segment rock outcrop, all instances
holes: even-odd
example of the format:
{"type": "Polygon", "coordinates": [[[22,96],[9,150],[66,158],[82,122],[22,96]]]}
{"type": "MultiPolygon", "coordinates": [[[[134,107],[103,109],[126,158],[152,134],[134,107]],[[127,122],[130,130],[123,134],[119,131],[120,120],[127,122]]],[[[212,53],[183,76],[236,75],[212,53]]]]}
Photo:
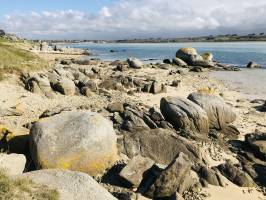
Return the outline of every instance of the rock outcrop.
{"type": "Polygon", "coordinates": [[[54,168],[67,169],[84,172],[93,175],[100,173],[115,162],[117,158],[116,135],[110,122],[98,114],[86,111],[72,111],[56,115],[52,117],[42,119],[36,122],[31,129],[30,134],[30,148],[32,156],[36,166],[40,169],[54,168]]]}
{"type": "Polygon", "coordinates": [[[162,113],[167,121],[169,121],[176,129],[190,131],[199,133],[205,135],[209,132],[209,122],[207,114],[201,107],[191,101],[190,100],[177,97],[167,97],[161,99],[160,108],[162,113]]]}

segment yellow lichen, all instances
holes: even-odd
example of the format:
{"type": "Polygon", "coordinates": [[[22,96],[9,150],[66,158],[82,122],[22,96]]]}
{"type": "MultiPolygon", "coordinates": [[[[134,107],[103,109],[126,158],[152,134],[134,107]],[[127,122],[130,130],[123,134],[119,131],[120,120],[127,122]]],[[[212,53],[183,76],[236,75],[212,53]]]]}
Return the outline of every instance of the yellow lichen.
{"type": "Polygon", "coordinates": [[[45,158],[39,159],[41,168],[48,169],[53,168],[62,169],[66,169],[70,170],[83,172],[93,176],[103,172],[106,168],[110,167],[117,159],[116,154],[117,156],[117,149],[115,145],[114,147],[110,149],[110,151],[108,155],[102,156],[102,155],[98,157],[92,155],[92,157],[88,159],[88,153],[84,151],[85,152],[79,152],[78,154],[66,155],[65,155],[61,158],[57,158],[43,159],[45,158]]]}
{"type": "Polygon", "coordinates": [[[10,128],[5,125],[1,125],[0,123],[0,140],[4,140],[8,142],[9,141],[14,137],[14,133],[10,128]]]}
{"type": "Polygon", "coordinates": [[[217,93],[217,89],[212,87],[204,87],[200,88],[196,91],[199,93],[207,94],[211,95],[215,95],[217,93]]]}

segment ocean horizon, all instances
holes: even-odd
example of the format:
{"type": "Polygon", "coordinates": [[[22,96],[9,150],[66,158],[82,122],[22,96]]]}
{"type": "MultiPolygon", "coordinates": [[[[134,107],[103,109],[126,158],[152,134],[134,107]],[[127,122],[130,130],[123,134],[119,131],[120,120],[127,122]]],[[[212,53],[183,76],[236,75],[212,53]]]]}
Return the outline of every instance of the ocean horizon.
{"type": "Polygon", "coordinates": [[[194,43],[103,43],[105,44],[97,43],[84,43],[64,44],[64,46],[72,47],[76,48],[89,49],[93,55],[88,58],[99,58],[106,61],[122,60],[126,60],[127,58],[134,57],[146,62],[161,62],[167,58],[171,59],[175,57],[175,54],[177,50],[183,47],[192,47],[197,49],[198,53],[211,52],[214,56],[214,60],[227,64],[234,65],[240,67],[245,67],[251,61],[256,62],[266,69],[266,42],[209,42],[211,43],[203,42],[196,42],[194,43]]]}

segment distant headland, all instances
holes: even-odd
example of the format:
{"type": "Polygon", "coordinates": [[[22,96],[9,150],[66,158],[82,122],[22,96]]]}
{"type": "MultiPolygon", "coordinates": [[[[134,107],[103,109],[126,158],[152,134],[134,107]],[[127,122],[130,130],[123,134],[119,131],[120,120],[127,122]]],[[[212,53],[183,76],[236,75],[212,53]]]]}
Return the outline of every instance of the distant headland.
{"type": "Polygon", "coordinates": [[[175,43],[196,42],[237,42],[258,41],[266,41],[266,33],[262,32],[260,33],[252,33],[244,35],[234,34],[214,35],[203,36],[193,37],[187,37],[167,38],[147,38],[143,39],[139,38],[130,39],[112,40],[86,40],[88,39],[80,40],[46,40],[47,42],[56,43],[80,43],[84,42],[97,43],[175,43]]]}

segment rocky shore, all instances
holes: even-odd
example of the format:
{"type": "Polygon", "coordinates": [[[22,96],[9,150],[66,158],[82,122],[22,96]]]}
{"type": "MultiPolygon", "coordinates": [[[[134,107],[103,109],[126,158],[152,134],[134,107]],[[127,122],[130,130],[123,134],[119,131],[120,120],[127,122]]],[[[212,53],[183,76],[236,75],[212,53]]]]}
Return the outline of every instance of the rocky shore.
{"type": "MultiPolygon", "coordinates": [[[[211,52],[200,55],[192,48],[178,49],[174,59],[165,59],[163,63],[145,64],[135,58],[130,58],[126,61],[107,62],[96,59],[87,60],[66,58],[55,60],[52,68],[41,71],[24,73],[20,76],[13,75],[0,83],[0,120],[1,150],[6,153],[0,154],[0,167],[5,169],[8,175],[16,179],[27,178],[36,183],[57,191],[59,195],[54,199],[87,199],[96,200],[100,199],[141,200],[150,199],[221,200],[237,198],[242,200],[265,199],[266,174],[266,123],[265,100],[250,100],[243,98],[242,94],[227,88],[220,81],[210,78],[209,71],[238,71],[238,68],[214,61],[211,52]]],[[[20,199],[34,199],[29,196],[20,199]]]]}

